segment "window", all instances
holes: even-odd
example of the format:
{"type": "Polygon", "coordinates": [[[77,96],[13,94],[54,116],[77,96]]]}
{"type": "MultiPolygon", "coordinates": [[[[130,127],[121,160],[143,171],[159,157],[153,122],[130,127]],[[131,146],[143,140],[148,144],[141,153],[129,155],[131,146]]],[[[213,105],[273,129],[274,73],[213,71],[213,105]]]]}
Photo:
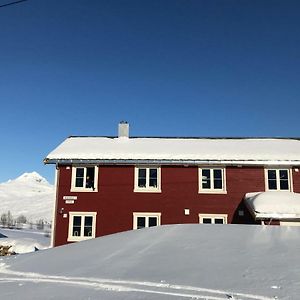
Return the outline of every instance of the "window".
{"type": "Polygon", "coordinates": [[[85,167],[77,166],[79,167],[73,167],[72,170],[72,180],[71,191],[78,191],[93,192],[97,191],[97,187],[98,183],[97,184],[98,178],[98,168],[97,166],[93,166],[85,167]]]}
{"type": "Polygon", "coordinates": [[[199,193],[226,193],[225,174],[225,169],[223,168],[199,168],[199,193]]]}
{"type": "Polygon", "coordinates": [[[291,173],[289,169],[267,169],[265,170],[266,182],[266,188],[267,192],[268,190],[273,191],[280,190],[291,191],[290,176],[291,173]]]}
{"type": "Polygon", "coordinates": [[[68,241],[79,241],[94,238],[95,236],[96,216],[97,212],[69,212],[69,226],[68,241]]]}
{"type": "Polygon", "coordinates": [[[161,192],[161,186],[160,182],[161,176],[161,171],[160,167],[136,167],[135,170],[135,186],[134,191],[137,192],[161,192]]]}
{"type": "Polygon", "coordinates": [[[227,224],[227,214],[199,214],[199,223],[202,224],[227,224]]]}
{"type": "Polygon", "coordinates": [[[148,227],[160,226],[160,221],[161,213],[133,213],[133,229],[139,229],[143,228],[148,227]]]}

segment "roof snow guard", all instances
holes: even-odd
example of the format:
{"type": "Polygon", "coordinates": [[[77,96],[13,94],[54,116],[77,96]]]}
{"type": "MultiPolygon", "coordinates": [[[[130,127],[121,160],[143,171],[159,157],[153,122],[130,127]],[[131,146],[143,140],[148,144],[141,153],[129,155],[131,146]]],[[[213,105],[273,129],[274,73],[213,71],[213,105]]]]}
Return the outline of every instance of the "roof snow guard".
{"type": "Polygon", "coordinates": [[[64,164],[73,163],[92,163],[115,164],[149,163],[164,164],[200,164],[249,165],[296,165],[300,166],[300,141],[296,139],[264,138],[161,138],[157,137],[145,138],[101,137],[69,137],[50,153],[47,156],[44,160],[45,164],[58,163],[64,164]]]}
{"type": "Polygon", "coordinates": [[[283,191],[271,191],[267,192],[263,192],[247,193],[244,199],[246,205],[256,220],[272,219],[281,220],[300,220],[300,194],[291,192],[283,191]]]}

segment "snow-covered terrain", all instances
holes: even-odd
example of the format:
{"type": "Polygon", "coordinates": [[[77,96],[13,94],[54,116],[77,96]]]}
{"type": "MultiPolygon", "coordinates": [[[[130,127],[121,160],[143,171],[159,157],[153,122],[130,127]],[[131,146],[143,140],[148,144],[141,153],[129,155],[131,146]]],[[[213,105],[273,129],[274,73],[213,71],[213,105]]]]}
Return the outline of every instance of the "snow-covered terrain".
{"type": "Polygon", "coordinates": [[[299,299],[300,291],[300,262],[299,258],[300,240],[300,229],[287,227],[244,225],[172,225],[149,228],[121,233],[41,251],[2,259],[0,263],[0,299],[150,299],[203,299],[212,300],[235,299],[246,300],[299,299]]]}
{"type": "Polygon", "coordinates": [[[9,211],[12,213],[13,217],[17,217],[20,215],[25,215],[28,220],[35,222],[36,220],[43,219],[49,222],[52,220],[52,213],[55,194],[54,186],[48,183],[46,179],[35,172],[30,173],[26,173],[15,179],[0,184],[0,215],[9,211]]]}
{"type": "Polygon", "coordinates": [[[11,250],[17,253],[26,253],[35,251],[37,247],[37,249],[45,249],[50,247],[50,236],[44,231],[39,230],[21,229],[14,229],[0,228],[0,245],[7,245],[12,246],[11,250]]]}

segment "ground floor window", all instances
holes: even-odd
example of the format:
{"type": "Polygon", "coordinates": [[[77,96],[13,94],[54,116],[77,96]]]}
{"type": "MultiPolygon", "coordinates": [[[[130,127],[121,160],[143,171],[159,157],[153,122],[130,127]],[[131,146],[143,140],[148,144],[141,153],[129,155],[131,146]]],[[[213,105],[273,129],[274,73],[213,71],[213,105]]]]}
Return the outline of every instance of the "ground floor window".
{"type": "Polygon", "coordinates": [[[199,214],[199,223],[202,224],[227,224],[227,214],[199,214]]]}
{"type": "Polygon", "coordinates": [[[139,229],[147,227],[160,226],[160,223],[161,213],[150,213],[144,212],[146,213],[133,213],[133,229],[139,229]]]}
{"type": "Polygon", "coordinates": [[[95,237],[96,219],[96,212],[69,212],[69,222],[68,241],[79,241],[93,238],[95,237]]]}

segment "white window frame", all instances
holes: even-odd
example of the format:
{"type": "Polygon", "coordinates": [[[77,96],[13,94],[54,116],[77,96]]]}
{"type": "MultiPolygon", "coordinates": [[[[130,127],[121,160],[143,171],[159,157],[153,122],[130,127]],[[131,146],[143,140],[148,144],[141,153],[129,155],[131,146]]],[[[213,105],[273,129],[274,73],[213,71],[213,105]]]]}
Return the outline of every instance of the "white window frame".
{"type": "Polygon", "coordinates": [[[97,212],[85,212],[71,211],[73,212],[69,212],[69,222],[68,237],[67,241],[73,242],[91,239],[94,238],[95,238],[96,232],[96,220],[97,212]],[[90,216],[93,217],[92,226],[92,235],[90,236],[84,236],[84,221],[86,216],[90,216]],[[74,236],[72,235],[73,229],[73,225],[74,217],[76,216],[80,216],[81,218],[81,235],[79,236],[74,236]]]}
{"type": "Polygon", "coordinates": [[[157,217],[157,226],[160,226],[161,224],[161,213],[159,212],[134,212],[133,215],[133,229],[136,230],[137,228],[137,221],[138,217],[145,217],[146,219],[145,226],[146,224],[145,228],[148,228],[149,226],[149,217],[157,217]]]}
{"type": "Polygon", "coordinates": [[[71,189],[70,191],[73,192],[97,192],[98,190],[98,174],[99,170],[98,166],[87,166],[77,165],[72,167],[71,189]],[[95,169],[94,185],[94,189],[85,187],[86,181],[86,176],[87,168],[92,168],[90,167],[94,167],[95,169]],[[84,178],[83,187],[77,187],[75,186],[76,182],[76,172],[77,168],[83,168],[84,170],[84,178]]]}
{"type": "Polygon", "coordinates": [[[280,191],[287,191],[293,192],[293,182],[292,173],[292,169],[288,167],[282,167],[278,166],[280,167],[271,167],[265,168],[265,173],[264,171],[265,177],[265,191],[275,191],[273,192],[280,191]],[[288,174],[288,179],[289,189],[285,190],[281,190],[280,187],[280,182],[279,171],[281,170],[286,170],[288,174]],[[269,189],[268,179],[268,171],[270,170],[275,170],[276,172],[276,181],[277,189],[269,189]]]}
{"type": "Polygon", "coordinates": [[[212,220],[211,224],[215,224],[215,219],[223,219],[223,224],[216,224],[218,225],[222,225],[227,224],[228,215],[226,214],[207,214],[199,213],[199,223],[202,224],[209,224],[207,223],[203,223],[203,219],[204,219],[208,218],[212,220]]]}
{"type": "Polygon", "coordinates": [[[144,192],[161,193],[161,167],[159,166],[145,166],[141,165],[139,166],[135,166],[134,175],[134,192],[144,192]],[[138,184],[139,169],[146,169],[146,187],[139,187],[138,184]],[[150,174],[150,169],[157,169],[157,187],[153,187],[149,186],[150,174]]]}
{"type": "Polygon", "coordinates": [[[226,169],[225,167],[221,167],[213,166],[215,167],[207,166],[209,167],[203,166],[205,167],[199,167],[198,170],[198,193],[204,193],[223,194],[227,194],[226,185],[226,169]],[[211,188],[203,188],[202,185],[202,170],[205,170],[203,169],[208,169],[210,170],[211,184],[211,188]],[[221,170],[222,176],[222,189],[214,189],[213,185],[214,183],[213,170],[221,170]]]}

